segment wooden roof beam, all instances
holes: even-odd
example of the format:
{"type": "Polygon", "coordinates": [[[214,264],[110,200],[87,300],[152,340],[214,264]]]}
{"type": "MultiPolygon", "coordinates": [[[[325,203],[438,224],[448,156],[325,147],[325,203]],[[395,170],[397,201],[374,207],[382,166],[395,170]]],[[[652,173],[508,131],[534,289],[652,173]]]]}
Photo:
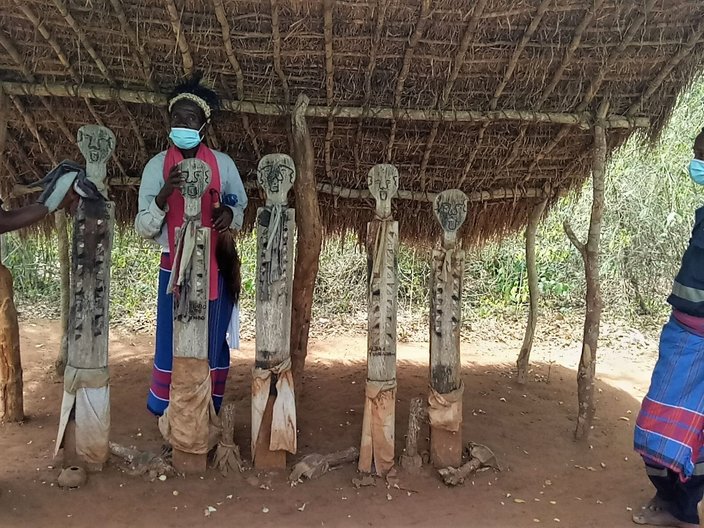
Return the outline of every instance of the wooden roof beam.
{"type": "Polygon", "coordinates": [[[37,30],[47,42],[54,51],[62,65],[73,79],[78,81],[78,77],[70,62],[58,43],[54,38],[45,24],[45,22],[40,20],[22,0],[14,0],[15,4],[22,12],[27,19],[34,25],[37,30]]]}
{"type": "Polygon", "coordinates": [[[18,97],[14,96],[9,96],[10,100],[14,105],[16,109],[24,121],[26,126],[34,136],[38,143],[49,159],[51,163],[55,166],[59,163],[53,150],[46,141],[40,132],[33,118],[26,109],[18,97]]]}
{"type": "MultiPolygon", "coordinates": [[[[77,36],[79,41],[96,65],[103,76],[110,85],[115,85],[115,81],[85,33],[80,27],[62,0],[53,0],[57,8],[68,24],[77,36]]],[[[142,136],[140,128],[135,119],[123,101],[118,101],[118,107],[127,117],[130,127],[138,142],[141,158],[145,163],[148,157],[145,142],[142,136]]],[[[116,155],[114,159],[118,160],[116,155]]]]}
{"type": "MultiPolygon", "coordinates": [[[[591,23],[594,17],[596,12],[604,2],[604,0],[594,0],[593,4],[585,13],[575,31],[572,38],[558,67],[553,74],[550,81],[543,91],[535,106],[540,109],[557,86],[561,79],[567,67],[572,60],[575,52],[581,43],[584,33],[591,23]]],[[[519,148],[524,138],[528,128],[527,125],[522,125],[509,155],[503,165],[512,165],[518,157],[519,148]]]]}
{"type": "MultiPolygon", "coordinates": [[[[514,122],[564,124],[587,130],[593,126],[594,117],[589,111],[575,112],[541,112],[529,110],[508,110],[482,111],[471,110],[397,109],[386,107],[370,107],[366,108],[341,106],[311,105],[306,109],[306,117],[324,119],[331,117],[349,119],[369,118],[379,120],[387,120],[432,122],[436,121],[452,123],[469,122],[479,123],[488,122],[514,122]]],[[[3,89],[9,95],[46,96],[76,98],[85,98],[102,101],[122,101],[128,103],[155,105],[166,105],[167,95],[160,93],[118,88],[102,85],[72,85],[64,83],[27,83],[8,81],[0,81],[3,89]]],[[[290,112],[280,105],[226,99],[221,101],[222,111],[272,117],[289,116],[290,112]]],[[[646,128],[651,125],[648,117],[629,117],[612,114],[607,117],[604,125],[608,128],[646,128]]]]}
{"type": "MultiPolygon", "coordinates": [[[[606,64],[598,71],[596,76],[592,80],[581,103],[575,108],[579,112],[586,110],[592,102],[605,79],[608,72],[613,64],[620,59],[624,52],[636,36],[646,19],[646,15],[658,0],[648,0],[644,8],[629,26],[623,38],[614,52],[607,57],[606,64]]],[[[571,128],[565,124],[560,130],[554,139],[540,152],[535,157],[529,169],[529,173],[533,171],[540,161],[554,149],[566,136],[571,128]]]]}
{"type": "Polygon", "coordinates": [[[183,62],[183,68],[187,75],[189,75],[193,72],[194,66],[193,58],[181,24],[181,17],[173,0],[163,0],[175,36],[176,42],[181,53],[183,62]]]}
{"type": "MultiPolygon", "coordinates": [[[[13,59],[17,63],[26,79],[31,82],[35,82],[35,76],[27,67],[24,63],[21,54],[12,41],[2,33],[0,33],[0,45],[2,45],[13,59]]],[[[47,97],[39,97],[40,101],[52,117],[56,122],[60,130],[69,141],[73,142],[74,139],[62,117],[55,112],[47,97]]]]}
{"type": "MultiPolygon", "coordinates": [[[[502,200],[513,200],[539,198],[544,198],[550,196],[550,189],[542,188],[527,188],[523,189],[505,188],[494,189],[467,193],[469,200],[473,202],[480,202],[502,200]]],[[[371,193],[367,188],[356,189],[343,187],[326,183],[316,183],[316,189],[318,193],[325,194],[344,199],[364,199],[373,200],[371,193]]],[[[401,189],[397,191],[395,198],[410,201],[433,202],[437,193],[405,190],[401,189]]],[[[141,179],[134,177],[125,177],[111,180],[110,187],[139,187],[141,179]]],[[[13,187],[12,196],[17,197],[41,191],[41,188],[17,184],[13,187]]],[[[254,184],[250,184],[245,187],[251,191],[258,187],[254,184]]]]}
{"type": "Polygon", "coordinates": [[[26,165],[28,169],[32,172],[37,180],[41,179],[43,177],[43,173],[38,168],[35,163],[31,160],[29,156],[20,143],[14,136],[8,128],[6,132],[6,141],[14,143],[16,151],[19,157],[21,162],[26,165]]]}
{"type": "MultiPolygon", "coordinates": [[[[372,35],[369,57],[364,82],[364,93],[361,108],[367,108],[372,95],[372,81],[373,75],[376,65],[376,60],[379,47],[382,38],[382,34],[387,10],[389,5],[389,0],[379,0],[376,5],[377,9],[375,20],[374,31],[372,35]]],[[[358,121],[355,137],[354,153],[357,176],[360,176],[361,166],[361,156],[360,152],[362,140],[364,117],[358,121]]]]}
{"type": "MultiPolygon", "coordinates": [[[[496,110],[499,99],[509,82],[518,64],[519,59],[525,48],[532,38],[540,23],[552,0],[543,0],[536,10],[530,24],[524,33],[519,43],[516,47],[508,63],[502,79],[496,89],[490,102],[490,110],[496,110]]],[[[483,139],[491,122],[484,122],[479,132],[477,139],[466,163],[458,186],[461,188],[468,177],[476,157],[483,143],[483,139]]]]}
{"type": "MultiPolygon", "coordinates": [[[[326,101],[328,106],[334,105],[334,61],[333,38],[333,8],[334,0],[324,0],[324,29],[325,51],[326,89],[326,101]]],[[[334,133],[334,117],[328,117],[324,148],[325,170],[328,179],[332,181],[332,141],[334,133]]]]}
{"type": "MultiPolygon", "coordinates": [[[[412,34],[405,49],[402,67],[399,74],[394,92],[394,100],[393,107],[396,109],[401,107],[401,98],[403,93],[405,82],[409,72],[415,49],[424,33],[427,22],[430,17],[431,13],[430,9],[432,0],[422,0],[417,20],[412,34]]],[[[396,118],[392,119],[386,153],[386,158],[387,164],[391,162],[396,131],[397,123],[396,118]]]]}
{"type": "MultiPolygon", "coordinates": [[[[236,92],[238,100],[244,100],[245,96],[244,87],[244,74],[231,40],[231,29],[222,0],[212,0],[215,11],[216,17],[220,23],[225,53],[235,73],[236,79],[236,92]]],[[[244,130],[249,139],[252,144],[257,160],[262,157],[261,151],[259,147],[258,139],[252,127],[246,114],[242,114],[241,118],[244,130]]]]}
{"type": "Polygon", "coordinates": [[[158,87],[152,76],[152,65],[149,56],[145,53],[143,48],[140,44],[136,34],[132,28],[122,5],[121,0],[109,0],[121,26],[122,32],[128,39],[132,45],[133,49],[133,55],[135,62],[139,65],[146,83],[149,88],[154,91],[158,91],[158,87]]]}
{"type": "Polygon", "coordinates": [[[697,45],[704,34],[704,20],[702,20],[686,42],[680,47],[676,54],[669,59],[658,74],[650,83],[637,102],[633,103],[626,113],[627,116],[633,116],[641,109],[643,104],[652,96],[679,63],[690,55],[695,46],[697,45]]]}
{"type": "Polygon", "coordinates": [[[63,1],[64,0],[53,0],[55,5],[67,23],[72,29],[77,36],[82,45],[93,61],[103,76],[111,84],[115,84],[105,64],[100,57],[85,33],[78,24],[63,1]]]}
{"type": "MultiPolygon", "coordinates": [[[[146,85],[153,91],[158,91],[159,89],[157,84],[152,77],[153,67],[149,56],[146,54],[128,20],[126,14],[122,5],[121,0],[110,0],[113,9],[120,23],[123,34],[127,37],[135,51],[132,52],[134,60],[139,66],[142,72],[146,85]]],[[[170,121],[167,111],[161,106],[158,107],[166,131],[170,128],[170,121]]]]}
{"type": "Polygon", "coordinates": [[[279,7],[278,0],[270,0],[271,10],[271,22],[272,26],[271,33],[273,48],[273,55],[274,69],[281,83],[284,97],[284,103],[287,108],[290,106],[290,94],[288,82],[281,63],[281,38],[279,24],[279,7]]]}

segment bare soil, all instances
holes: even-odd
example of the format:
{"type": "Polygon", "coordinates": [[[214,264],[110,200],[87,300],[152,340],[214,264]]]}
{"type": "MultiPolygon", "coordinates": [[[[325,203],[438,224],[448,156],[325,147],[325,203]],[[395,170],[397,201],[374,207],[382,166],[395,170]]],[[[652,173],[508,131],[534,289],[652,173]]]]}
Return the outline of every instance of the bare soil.
{"type": "MultiPolygon", "coordinates": [[[[646,335],[606,324],[600,352],[597,420],[588,443],[573,442],[576,412],[576,367],[579,353],[579,326],[572,326],[557,339],[538,333],[530,384],[516,385],[513,365],[520,346],[516,328],[486,327],[467,336],[473,341],[463,344],[464,414],[463,439],[485,444],[495,452],[504,471],[484,471],[458,488],[446,488],[428,465],[418,476],[399,472],[399,490],[378,478],[374,487],[353,488],[352,479],[358,476],[352,464],[313,480],[290,486],[284,474],[258,474],[252,470],[225,478],[212,469],[205,476],[151,481],[126,475],[115,460],[77,490],[62,490],[55,484],[62,461],[52,459],[63,386],[51,376],[60,333],[56,321],[36,320],[21,323],[27,421],[21,424],[0,424],[0,527],[103,527],[132,526],[188,527],[199,526],[438,526],[525,527],[539,525],[578,527],[630,527],[630,514],[652,494],[638,457],[631,451],[632,428],[656,355],[656,334],[646,335]]],[[[304,454],[328,452],[358,445],[362,419],[366,339],[361,335],[341,335],[334,328],[316,332],[312,341],[299,416],[299,454],[289,458],[290,465],[304,454]]],[[[153,336],[113,331],[111,339],[112,440],[157,453],[162,442],[153,416],[146,410],[145,399],[150,376],[153,336]]],[[[400,343],[399,348],[396,452],[402,454],[410,398],[427,393],[427,343],[400,343]]],[[[249,395],[255,343],[248,339],[234,355],[226,399],[237,403],[235,440],[249,458],[250,419],[249,395]]],[[[426,426],[420,448],[427,449],[426,426]]]]}

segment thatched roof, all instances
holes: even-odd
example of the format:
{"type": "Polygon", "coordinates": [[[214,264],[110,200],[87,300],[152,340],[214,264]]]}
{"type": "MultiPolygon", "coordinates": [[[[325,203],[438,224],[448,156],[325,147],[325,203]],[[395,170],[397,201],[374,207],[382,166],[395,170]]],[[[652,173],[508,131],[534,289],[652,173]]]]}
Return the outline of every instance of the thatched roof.
{"type": "Polygon", "coordinates": [[[308,115],[316,157],[316,173],[326,227],[360,229],[371,216],[372,206],[366,190],[366,174],[374,163],[391,162],[400,169],[402,197],[395,205],[403,236],[424,238],[434,226],[426,194],[458,186],[474,199],[467,230],[480,238],[523,225],[536,198],[579,186],[590,173],[593,117],[602,102],[609,102],[608,142],[614,149],[640,126],[650,123],[652,136],[663,126],[679,94],[701,68],[704,48],[704,3],[699,0],[255,0],[4,0],[0,16],[0,79],[10,101],[8,156],[0,178],[0,188],[6,196],[19,184],[30,183],[60,158],[81,159],[72,141],[80,124],[99,122],[111,127],[118,137],[117,157],[109,170],[122,219],[131,219],[135,207],[136,185],[146,159],[166,146],[164,93],[193,68],[204,70],[209,81],[227,100],[209,142],[232,155],[250,187],[258,159],[268,152],[288,152],[288,114],[299,92],[311,99],[308,115]]]}

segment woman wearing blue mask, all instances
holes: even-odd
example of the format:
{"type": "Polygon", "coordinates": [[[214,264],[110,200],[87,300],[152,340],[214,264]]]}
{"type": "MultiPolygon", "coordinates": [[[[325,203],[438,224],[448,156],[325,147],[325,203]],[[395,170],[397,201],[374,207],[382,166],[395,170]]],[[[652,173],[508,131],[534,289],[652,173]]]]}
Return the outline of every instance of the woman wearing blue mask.
{"type": "MultiPolygon", "coordinates": [[[[660,526],[699,527],[697,507],[704,493],[704,206],[695,211],[695,224],[668,302],[672,307],[672,316],[662,330],[659,346],[659,356],[652,375],[651,384],[636,421],[634,440],[635,450],[644,458],[646,473],[657,491],[652,500],[633,516],[634,523],[660,526]]],[[[704,185],[704,128],[694,141],[694,157],[689,166],[690,177],[697,184],[704,185]]]]}
{"type": "Polygon", "coordinates": [[[159,277],[154,365],[147,406],[153,414],[161,417],[169,403],[173,350],[172,295],[167,292],[176,240],[176,229],[183,224],[184,202],[181,189],[184,182],[177,164],[185,158],[198,158],[211,167],[211,180],[202,200],[202,224],[212,229],[211,240],[213,249],[209,261],[210,268],[208,354],[211,373],[213,402],[217,412],[222,401],[230,362],[230,346],[238,349],[238,322],[239,264],[230,230],[241,230],[247,198],[237,167],[229,155],[209,149],[203,141],[213,113],[218,107],[218,98],[214,92],[200,84],[201,74],[196,74],[172,92],[169,98],[168,108],[171,121],[170,148],[151,159],[144,168],[139,193],[139,211],[135,221],[136,231],[142,236],[158,243],[162,249],[159,277]],[[230,334],[229,346],[227,339],[228,329],[230,334]],[[212,196],[220,198],[213,202],[212,196]]]}

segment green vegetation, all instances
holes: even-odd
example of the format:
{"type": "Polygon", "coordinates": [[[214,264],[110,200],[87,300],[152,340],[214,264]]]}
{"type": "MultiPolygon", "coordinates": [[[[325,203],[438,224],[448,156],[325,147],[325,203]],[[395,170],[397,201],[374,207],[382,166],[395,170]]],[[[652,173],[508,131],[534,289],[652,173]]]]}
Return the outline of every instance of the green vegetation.
{"type": "MultiPolygon", "coordinates": [[[[699,81],[683,96],[658,145],[650,146],[641,138],[635,137],[614,154],[609,167],[602,247],[602,275],[604,299],[608,310],[634,317],[640,315],[663,316],[667,310],[665,300],[689,236],[695,209],[701,205],[703,192],[692,183],[687,174],[693,139],[704,124],[704,81],[699,81]]],[[[550,213],[539,229],[537,257],[540,287],[544,297],[543,304],[560,311],[581,309],[584,283],[581,259],[563,233],[562,222],[569,218],[577,233],[585,233],[588,221],[591,195],[589,182],[580,196],[566,196],[550,213]]],[[[523,236],[517,235],[472,251],[467,260],[465,296],[469,319],[525,310],[527,295],[523,236]]],[[[136,328],[150,328],[154,319],[158,251],[155,246],[138,238],[130,228],[117,234],[113,253],[112,320],[136,328]]],[[[56,315],[59,296],[59,278],[55,239],[8,236],[5,242],[5,262],[12,269],[19,309],[32,315],[56,315]]],[[[316,315],[344,315],[365,309],[366,257],[353,239],[328,241],[322,254],[315,306],[316,315]]],[[[407,313],[425,312],[427,308],[428,251],[403,247],[399,259],[400,284],[398,305],[407,313]]],[[[246,311],[253,308],[255,247],[253,236],[248,236],[239,242],[243,265],[243,306],[246,311]]]]}

